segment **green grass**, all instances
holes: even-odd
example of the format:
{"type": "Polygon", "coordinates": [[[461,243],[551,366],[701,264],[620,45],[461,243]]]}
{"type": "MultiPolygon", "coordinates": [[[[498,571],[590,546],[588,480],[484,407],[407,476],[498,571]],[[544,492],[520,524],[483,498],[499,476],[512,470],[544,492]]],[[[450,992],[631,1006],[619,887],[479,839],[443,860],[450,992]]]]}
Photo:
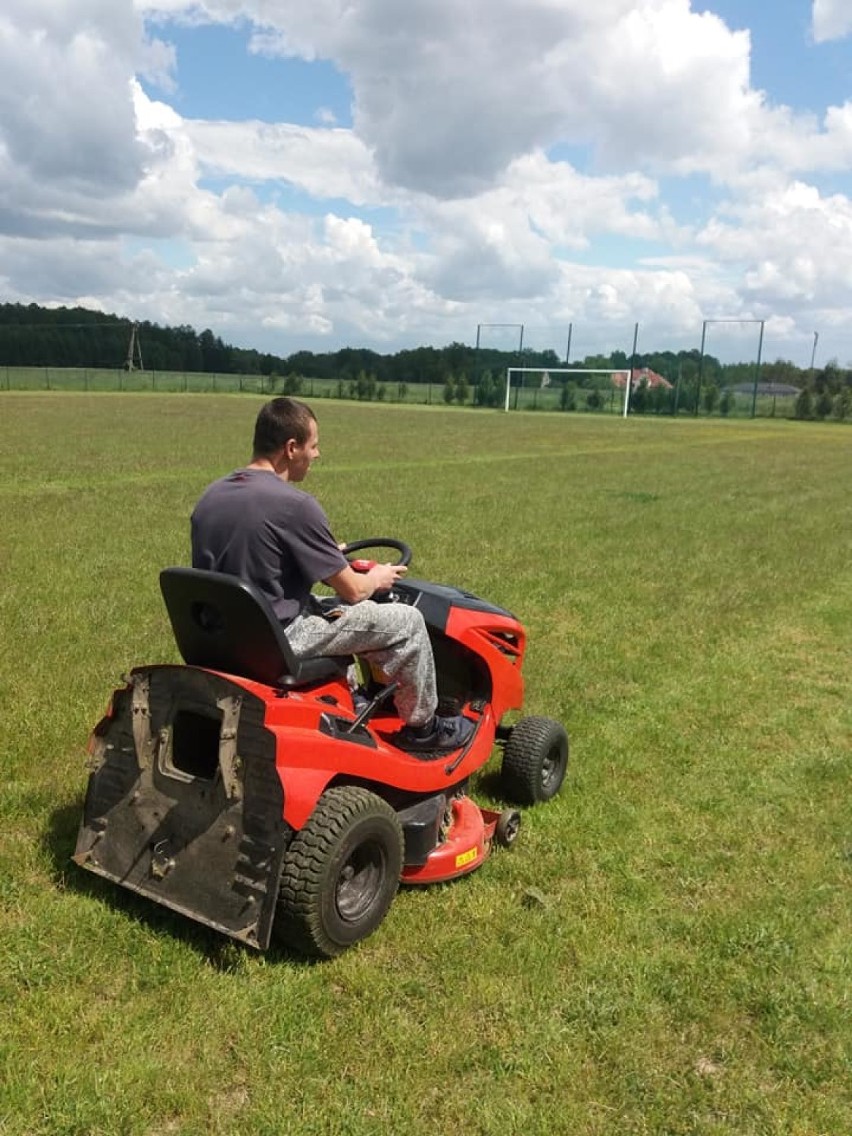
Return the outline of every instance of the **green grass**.
{"type": "MultiPolygon", "coordinates": [[[[839,426],[781,422],[632,420],[583,415],[511,414],[329,402],[319,405],[323,458],[308,483],[327,508],[339,538],[398,534],[415,547],[414,573],[461,585],[518,612],[530,631],[527,711],[561,718],[572,733],[572,770],[557,801],[527,812],[517,845],[458,883],[401,893],[376,936],[334,962],[309,966],[277,953],[258,956],[70,866],[86,777],[84,742],[120,675],[136,663],[176,659],[156,586],[160,567],[187,561],[187,515],[204,484],[245,459],[258,397],[0,393],[1,595],[3,658],[0,686],[0,1133],[6,1134],[412,1134],[838,1134],[852,1132],[850,993],[852,566],[849,433],[839,426]]],[[[498,798],[487,774],[474,789],[484,803],[498,798]]]]}

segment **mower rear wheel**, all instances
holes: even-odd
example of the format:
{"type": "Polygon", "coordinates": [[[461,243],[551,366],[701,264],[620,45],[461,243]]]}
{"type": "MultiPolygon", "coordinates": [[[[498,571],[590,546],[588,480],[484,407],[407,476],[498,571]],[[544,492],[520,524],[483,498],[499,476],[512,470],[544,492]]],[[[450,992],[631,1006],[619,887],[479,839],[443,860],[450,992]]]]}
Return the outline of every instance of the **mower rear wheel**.
{"type": "Polygon", "coordinates": [[[529,805],[551,799],[560,789],[567,769],[569,752],[568,736],[561,724],[549,718],[531,716],[522,719],[512,728],[505,746],[501,769],[501,777],[506,795],[517,804],[529,805]]]}
{"type": "Polygon", "coordinates": [[[308,822],[294,837],[284,858],[273,934],[277,940],[307,956],[331,958],[372,933],[384,918],[397,891],[403,863],[403,833],[396,813],[386,801],[363,787],[343,786],[327,790],[320,798],[308,822]]]}

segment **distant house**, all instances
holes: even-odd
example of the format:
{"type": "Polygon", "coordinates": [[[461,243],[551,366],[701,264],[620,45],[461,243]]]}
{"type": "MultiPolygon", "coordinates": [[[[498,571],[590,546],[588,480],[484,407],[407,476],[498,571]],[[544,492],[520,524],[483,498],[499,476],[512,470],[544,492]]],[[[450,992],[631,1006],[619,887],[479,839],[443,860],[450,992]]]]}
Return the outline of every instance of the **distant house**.
{"type": "MultiPolygon", "coordinates": [[[[663,388],[668,390],[673,388],[673,384],[660,375],[649,368],[644,367],[639,369],[632,369],[631,386],[631,391],[635,390],[644,382],[649,389],[663,388]]],[[[629,372],[621,371],[613,374],[612,380],[614,387],[624,390],[629,372]]]]}
{"type": "MultiPolygon", "coordinates": [[[[792,385],[773,382],[757,382],[757,395],[788,397],[798,396],[800,388],[792,385]]],[[[738,384],[729,388],[735,393],[752,395],[755,389],[755,383],[738,384]]]]}

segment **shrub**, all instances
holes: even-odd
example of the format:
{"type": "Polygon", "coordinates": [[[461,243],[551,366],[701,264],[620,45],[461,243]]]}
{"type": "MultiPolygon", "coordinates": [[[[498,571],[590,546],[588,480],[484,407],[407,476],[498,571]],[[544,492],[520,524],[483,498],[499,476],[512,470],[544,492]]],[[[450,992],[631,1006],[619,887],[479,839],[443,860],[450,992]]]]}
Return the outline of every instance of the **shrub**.
{"type": "Polygon", "coordinates": [[[601,392],[597,390],[591,390],[586,397],[586,405],[588,410],[600,410],[604,404],[604,398],[601,392]]]}
{"type": "Polygon", "coordinates": [[[814,415],[813,404],[813,398],[809,388],[803,388],[796,399],[794,407],[794,415],[796,419],[805,420],[812,419],[814,415]]]}
{"type": "Polygon", "coordinates": [[[832,412],[833,406],[833,400],[831,395],[827,389],[823,389],[818,395],[814,404],[814,414],[819,420],[823,420],[832,412]]]}

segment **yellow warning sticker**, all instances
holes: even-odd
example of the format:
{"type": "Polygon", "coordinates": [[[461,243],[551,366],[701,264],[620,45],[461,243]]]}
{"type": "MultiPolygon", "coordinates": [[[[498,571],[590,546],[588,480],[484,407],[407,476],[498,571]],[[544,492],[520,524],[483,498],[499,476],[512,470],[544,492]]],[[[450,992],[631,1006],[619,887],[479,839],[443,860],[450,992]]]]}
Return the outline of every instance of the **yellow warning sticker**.
{"type": "Polygon", "coordinates": [[[474,847],[469,850],[456,856],[455,863],[455,867],[458,868],[462,867],[476,860],[478,855],[478,847],[474,847]]]}

